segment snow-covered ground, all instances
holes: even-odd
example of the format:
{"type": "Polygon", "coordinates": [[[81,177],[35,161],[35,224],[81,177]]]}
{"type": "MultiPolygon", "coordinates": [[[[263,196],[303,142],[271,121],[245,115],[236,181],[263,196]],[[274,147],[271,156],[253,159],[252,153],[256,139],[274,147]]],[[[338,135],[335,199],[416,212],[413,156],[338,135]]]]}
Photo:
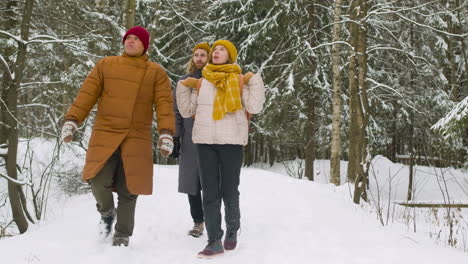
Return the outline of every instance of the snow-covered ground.
{"type": "MultiPolygon", "coordinates": [[[[352,187],[347,184],[337,187],[327,183],[329,175],[329,161],[320,160],[315,162],[316,182],[287,177],[283,164],[277,164],[272,167],[259,163],[252,168],[243,168],[241,175],[241,230],[238,249],[214,260],[197,260],[196,255],[206,244],[206,234],[198,239],[186,235],[192,224],[186,195],[177,193],[178,166],[155,166],[154,194],[150,196],[139,196],[137,205],[135,231],[128,248],[111,246],[109,241],[101,241],[97,235],[97,224],[99,220],[92,194],[66,195],[56,184],[51,187],[46,220],[31,226],[27,233],[0,240],[0,263],[114,263],[203,263],[207,261],[215,263],[315,263],[326,264],[357,263],[361,264],[446,263],[468,263],[468,254],[459,249],[448,247],[443,243],[436,244],[437,240],[428,236],[428,232],[436,232],[435,224],[419,216],[418,231],[413,233],[413,224],[408,225],[400,220],[398,209],[391,210],[392,216],[388,224],[382,225],[374,211],[381,204],[385,213],[386,205],[406,198],[408,167],[401,164],[395,164],[383,157],[376,157],[373,161],[375,179],[370,181],[372,197],[370,205],[360,206],[353,204],[351,199],[352,187]],[[375,197],[378,189],[381,193],[380,200],[375,197]]],[[[438,183],[443,175],[452,200],[466,201],[468,196],[463,192],[468,178],[465,171],[450,169],[443,169],[438,171],[428,167],[417,167],[416,180],[416,201],[440,201],[441,193],[438,183]]],[[[82,166],[83,161],[64,155],[57,170],[82,166]]],[[[41,146],[44,142],[34,142],[38,155],[37,160],[46,159],[53,152],[51,148],[41,146]]],[[[343,162],[341,167],[343,183],[347,165],[343,162]]],[[[468,237],[465,229],[459,229],[461,236],[468,237]]],[[[296,166],[299,161],[293,161],[291,166],[296,166]]],[[[444,241],[443,234],[439,241],[444,241]]]]}
{"type": "MultiPolygon", "coordinates": [[[[397,224],[383,228],[376,219],[364,213],[361,207],[355,205],[350,201],[347,186],[337,187],[299,180],[283,175],[259,169],[247,169],[242,170],[240,190],[241,196],[242,227],[238,249],[215,260],[216,263],[377,263],[385,264],[404,263],[467,263],[468,255],[458,250],[435,245],[433,241],[422,234],[410,232],[405,226],[397,224]]],[[[63,196],[60,204],[51,209],[49,218],[25,234],[6,239],[0,240],[0,247],[2,263],[115,263],[203,263],[208,260],[198,260],[195,255],[206,245],[206,234],[199,239],[187,236],[186,231],[192,226],[186,196],[177,192],[177,166],[155,166],[155,194],[151,196],[140,196],[137,207],[135,233],[128,248],[110,246],[110,241],[102,241],[97,238],[97,223],[99,218],[96,212],[93,197],[89,194],[74,196],[67,199],[63,196]]]]}

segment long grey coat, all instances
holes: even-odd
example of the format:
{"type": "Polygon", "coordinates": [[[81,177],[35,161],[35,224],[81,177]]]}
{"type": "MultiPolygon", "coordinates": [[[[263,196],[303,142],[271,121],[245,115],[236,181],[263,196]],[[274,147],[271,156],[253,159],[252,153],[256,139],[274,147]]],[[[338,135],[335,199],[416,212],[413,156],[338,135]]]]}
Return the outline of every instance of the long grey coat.
{"type": "MultiPolygon", "coordinates": [[[[198,193],[200,186],[200,178],[198,166],[198,160],[195,145],[192,140],[192,131],[194,123],[194,119],[190,117],[188,118],[183,118],[178,110],[176,96],[176,89],[174,89],[173,94],[174,106],[174,110],[176,118],[176,132],[175,136],[179,136],[181,144],[179,163],[179,177],[178,192],[194,195],[198,193]]],[[[201,71],[197,70],[194,74],[184,76],[178,81],[188,78],[188,77],[201,78],[201,71]]]]}

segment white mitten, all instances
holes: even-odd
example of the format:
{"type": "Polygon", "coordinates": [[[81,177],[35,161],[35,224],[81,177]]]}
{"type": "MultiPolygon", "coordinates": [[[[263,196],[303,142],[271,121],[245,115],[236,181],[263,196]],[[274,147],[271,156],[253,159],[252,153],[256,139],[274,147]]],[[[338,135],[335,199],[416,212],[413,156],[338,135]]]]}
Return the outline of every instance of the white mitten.
{"type": "Polygon", "coordinates": [[[78,129],[77,124],[73,121],[66,121],[63,126],[61,132],[61,139],[66,143],[72,141],[73,137],[73,135],[77,130],[78,129]]]}
{"type": "Polygon", "coordinates": [[[159,136],[158,147],[160,150],[161,155],[162,155],[165,157],[167,157],[172,153],[174,145],[172,136],[168,134],[162,134],[159,136]]]}

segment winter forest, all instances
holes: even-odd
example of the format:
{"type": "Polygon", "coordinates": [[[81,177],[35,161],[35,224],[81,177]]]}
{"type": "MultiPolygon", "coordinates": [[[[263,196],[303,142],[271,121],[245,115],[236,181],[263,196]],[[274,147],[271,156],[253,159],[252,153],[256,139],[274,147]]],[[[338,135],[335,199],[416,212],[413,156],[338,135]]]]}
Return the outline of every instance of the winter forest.
{"type": "MultiPolygon", "coordinates": [[[[468,0],[139,0],[1,0],[0,8],[0,242],[25,234],[47,218],[49,209],[54,207],[53,193],[60,192],[69,195],[82,195],[90,191],[80,177],[95,111],[80,128],[74,142],[67,146],[59,140],[64,115],[76,96],[83,81],[100,58],[122,54],[122,35],[133,26],[145,26],[152,36],[148,56],[167,71],[173,87],[186,70],[193,45],[225,38],[235,43],[239,53],[238,62],[244,72],[250,71],[261,74],[266,87],[266,101],[262,113],[253,116],[250,124],[249,143],[244,149],[244,168],[261,168],[279,171],[303,185],[311,181],[334,185],[346,194],[351,206],[358,206],[384,227],[393,222],[404,222],[413,232],[424,232],[420,221],[432,223],[430,236],[434,242],[468,252],[468,0]],[[422,176],[435,178],[425,185],[433,184],[437,198],[428,195],[423,200],[418,183],[422,176]],[[379,159],[387,162],[388,167],[379,167],[379,159]],[[394,187],[397,177],[405,183],[394,187]]],[[[154,165],[177,167],[177,159],[162,157],[154,146],[154,165]]]]}

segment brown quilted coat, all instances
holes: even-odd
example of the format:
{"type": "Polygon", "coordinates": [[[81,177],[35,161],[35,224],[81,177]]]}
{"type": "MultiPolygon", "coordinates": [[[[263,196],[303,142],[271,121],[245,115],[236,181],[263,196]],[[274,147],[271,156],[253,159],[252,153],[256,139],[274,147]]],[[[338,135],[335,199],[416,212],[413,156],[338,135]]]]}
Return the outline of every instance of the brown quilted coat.
{"type": "Polygon", "coordinates": [[[80,124],[84,121],[95,104],[98,103],[96,119],[93,127],[86,158],[86,162],[83,172],[83,179],[88,180],[96,176],[112,153],[120,146],[128,190],[134,194],[151,194],[153,184],[152,141],[151,131],[152,125],[153,113],[155,109],[159,131],[168,130],[173,134],[175,130],[175,120],[171,87],[167,74],[160,65],[149,61],[146,55],[139,57],[130,57],[125,55],[108,57],[99,61],[84,82],[75,100],[66,115],[65,120],[74,120],[80,124]]]}

